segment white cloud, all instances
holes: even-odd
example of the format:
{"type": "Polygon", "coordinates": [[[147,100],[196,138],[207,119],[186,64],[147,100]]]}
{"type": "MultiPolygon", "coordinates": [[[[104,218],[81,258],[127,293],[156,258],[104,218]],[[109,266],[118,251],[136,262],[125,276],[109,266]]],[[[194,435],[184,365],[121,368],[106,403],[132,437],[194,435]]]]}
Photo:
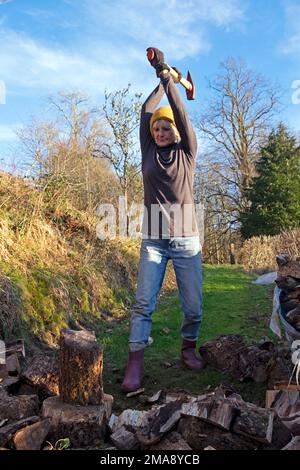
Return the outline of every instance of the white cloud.
{"type": "Polygon", "coordinates": [[[189,0],[185,1],[175,0],[154,0],[150,1],[140,0],[127,0],[103,1],[100,6],[98,0],[87,0],[86,5],[90,14],[90,19],[99,28],[103,29],[111,36],[118,36],[123,39],[130,38],[140,44],[144,44],[144,48],[150,45],[163,49],[171,59],[180,60],[186,57],[193,57],[209,50],[211,46],[207,32],[207,26],[226,27],[231,24],[245,20],[243,8],[237,0],[189,0]]]}
{"type": "Polygon", "coordinates": [[[299,56],[300,50],[300,25],[299,21],[300,11],[300,6],[292,3],[285,4],[284,5],[285,22],[286,38],[280,44],[278,48],[279,53],[286,55],[295,55],[299,56]]]}
{"type": "Polygon", "coordinates": [[[20,125],[19,124],[11,125],[12,126],[6,125],[1,125],[0,123],[0,142],[9,142],[16,141],[17,139],[16,132],[15,132],[18,127],[20,127],[20,125]]]}
{"type": "MultiPolygon", "coordinates": [[[[105,88],[115,89],[126,86],[129,82],[134,83],[137,91],[148,91],[155,81],[155,76],[149,75],[149,68],[146,58],[146,47],[153,46],[158,47],[165,51],[167,60],[172,63],[186,58],[195,57],[209,50],[211,46],[207,30],[210,26],[226,28],[245,19],[243,9],[237,0],[189,0],[185,1],[173,0],[166,2],[162,0],[126,0],[104,0],[100,2],[95,0],[87,0],[80,4],[69,2],[68,13],[63,20],[68,25],[76,24],[80,17],[80,27],[72,29],[72,36],[67,36],[65,43],[38,39],[28,33],[22,33],[0,26],[0,60],[1,66],[0,79],[6,82],[8,94],[24,91],[28,94],[36,94],[65,89],[78,89],[91,94],[102,94],[105,88]]],[[[37,9],[26,12],[43,21],[49,12],[37,9]]]]}
{"type": "Polygon", "coordinates": [[[0,77],[6,84],[8,94],[13,87],[19,87],[29,91],[65,89],[73,88],[102,93],[107,86],[117,87],[124,82],[124,77],[130,81],[134,76],[132,65],[133,55],[129,50],[127,68],[124,51],[118,51],[109,45],[99,44],[97,48],[92,48],[92,52],[85,51],[77,52],[46,46],[25,35],[21,35],[11,31],[4,30],[0,32],[0,42],[6,46],[0,49],[0,58],[1,68],[0,77]],[[111,57],[108,62],[107,57],[111,57]]]}

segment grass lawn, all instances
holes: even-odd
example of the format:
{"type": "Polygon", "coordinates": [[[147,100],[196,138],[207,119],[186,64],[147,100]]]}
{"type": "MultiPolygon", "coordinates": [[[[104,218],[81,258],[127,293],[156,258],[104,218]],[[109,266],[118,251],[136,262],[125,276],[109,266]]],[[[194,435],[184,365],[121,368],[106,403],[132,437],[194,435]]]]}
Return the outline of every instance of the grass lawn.
{"type": "MultiPolygon", "coordinates": [[[[249,342],[254,342],[264,339],[276,340],[268,326],[272,308],[272,300],[273,286],[262,286],[254,285],[250,282],[253,277],[245,273],[240,267],[225,265],[204,265],[203,270],[203,321],[198,346],[222,334],[239,333],[249,342]]],[[[212,369],[208,366],[201,372],[190,371],[180,366],[180,327],[182,315],[177,292],[173,292],[160,298],[157,309],[153,317],[152,336],[155,342],[145,351],[145,373],[143,386],[148,397],[158,390],[169,391],[183,391],[199,394],[217,386],[221,383],[233,386],[247,400],[263,405],[266,388],[265,384],[247,383],[240,383],[234,380],[231,376],[212,369]]],[[[114,412],[118,413],[125,408],[144,408],[140,397],[127,398],[120,392],[120,388],[127,359],[128,350],[129,318],[114,326],[104,326],[99,340],[104,346],[104,392],[114,395],[114,412]]]]}

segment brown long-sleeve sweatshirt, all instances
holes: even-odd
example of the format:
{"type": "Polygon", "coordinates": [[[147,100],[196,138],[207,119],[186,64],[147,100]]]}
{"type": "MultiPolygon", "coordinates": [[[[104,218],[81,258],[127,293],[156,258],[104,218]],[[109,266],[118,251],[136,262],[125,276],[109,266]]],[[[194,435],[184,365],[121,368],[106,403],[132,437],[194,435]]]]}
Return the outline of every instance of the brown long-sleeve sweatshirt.
{"type": "Polygon", "coordinates": [[[197,148],[197,142],[195,133],[179,93],[171,77],[168,75],[161,79],[160,83],[146,100],[142,108],[140,127],[140,140],[142,156],[142,170],[144,186],[144,213],[142,233],[143,238],[161,238],[186,237],[198,235],[193,195],[193,186],[197,148]],[[150,119],[162,98],[165,92],[174,115],[176,125],[181,137],[180,142],[161,148],[157,146],[150,132],[150,119]]]}

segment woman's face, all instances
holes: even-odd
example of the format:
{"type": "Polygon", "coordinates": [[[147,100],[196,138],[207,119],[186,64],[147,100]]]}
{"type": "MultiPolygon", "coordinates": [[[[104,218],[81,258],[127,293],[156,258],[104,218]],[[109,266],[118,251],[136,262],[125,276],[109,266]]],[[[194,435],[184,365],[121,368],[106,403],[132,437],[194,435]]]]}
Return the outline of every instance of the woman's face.
{"type": "Polygon", "coordinates": [[[170,122],[169,121],[160,119],[155,122],[152,129],[153,134],[155,142],[159,147],[165,147],[172,144],[176,142],[177,139],[176,136],[174,128],[170,122]]]}

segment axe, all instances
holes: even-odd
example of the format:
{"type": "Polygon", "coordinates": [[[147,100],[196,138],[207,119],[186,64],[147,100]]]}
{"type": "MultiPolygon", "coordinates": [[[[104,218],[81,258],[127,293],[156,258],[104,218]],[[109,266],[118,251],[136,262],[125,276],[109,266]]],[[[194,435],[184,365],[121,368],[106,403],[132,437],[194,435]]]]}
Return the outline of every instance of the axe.
{"type": "MultiPolygon", "coordinates": [[[[194,100],[195,98],[195,88],[190,72],[188,71],[186,79],[182,77],[181,77],[179,81],[178,78],[179,76],[177,72],[171,67],[167,64],[168,68],[168,72],[172,75],[171,76],[177,79],[182,86],[186,89],[186,95],[188,100],[194,100]]],[[[150,62],[154,57],[155,53],[154,53],[153,49],[149,48],[147,50],[147,57],[150,62]]]]}

